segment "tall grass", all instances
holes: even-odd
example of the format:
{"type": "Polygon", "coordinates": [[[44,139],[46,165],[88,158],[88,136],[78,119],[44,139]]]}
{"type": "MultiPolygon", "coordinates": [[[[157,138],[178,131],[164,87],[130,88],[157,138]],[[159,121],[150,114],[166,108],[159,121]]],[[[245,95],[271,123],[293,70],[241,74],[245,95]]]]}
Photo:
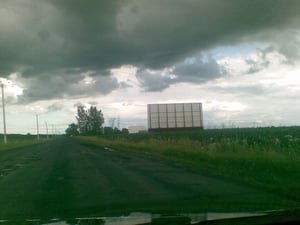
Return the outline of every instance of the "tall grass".
{"type": "Polygon", "coordinates": [[[207,170],[214,174],[228,177],[245,182],[278,194],[286,196],[294,200],[300,200],[300,128],[274,128],[272,129],[246,129],[222,130],[195,132],[182,132],[168,133],[119,136],[85,137],[78,137],[79,140],[101,146],[108,146],[116,149],[138,153],[151,155],[161,159],[170,161],[176,164],[201,169],[207,170]]]}

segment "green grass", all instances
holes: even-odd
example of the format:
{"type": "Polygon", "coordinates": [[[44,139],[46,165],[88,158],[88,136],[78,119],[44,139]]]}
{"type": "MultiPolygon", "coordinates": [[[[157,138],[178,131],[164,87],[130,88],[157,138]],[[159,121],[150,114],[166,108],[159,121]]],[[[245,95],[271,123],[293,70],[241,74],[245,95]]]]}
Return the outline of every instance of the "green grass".
{"type": "Polygon", "coordinates": [[[39,142],[34,136],[16,135],[9,135],[7,138],[7,144],[4,144],[3,137],[4,136],[0,136],[0,152],[6,150],[10,150],[23,147],[29,146],[45,142],[45,141],[49,141],[45,138],[40,138],[39,142]]]}
{"type": "Polygon", "coordinates": [[[300,128],[291,127],[293,128],[282,128],[215,130],[192,132],[154,133],[135,135],[103,136],[101,137],[77,137],[79,140],[101,146],[108,146],[119,150],[130,151],[141,154],[146,154],[184,166],[209,170],[212,173],[242,181],[247,183],[264,189],[268,191],[282,195],[294,200],[300,201],[300,128]]]}

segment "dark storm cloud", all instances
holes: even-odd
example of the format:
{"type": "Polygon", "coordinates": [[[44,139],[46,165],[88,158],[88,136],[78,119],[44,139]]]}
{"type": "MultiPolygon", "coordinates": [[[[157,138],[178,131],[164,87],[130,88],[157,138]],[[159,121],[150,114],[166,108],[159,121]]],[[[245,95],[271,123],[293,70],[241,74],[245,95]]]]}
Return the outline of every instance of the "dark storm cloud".
{"type": "Polygon", "coordinates": [[[248,1],[234,0],[222,1],[218,0],[196,1],[168,1],[165,0],[161,1],[137,1],[129,7],[126,7],[119,16],[121,19],[119,23],[119,28],[122,32],[123,39],[135,40],[129,43],[138,54],[139,60],[136,62],[148,67],[163,67],[182,59],[183,57],[190,56],[197,52],[224,45],[234,45],[246,40],[251,41],[259,39],[263,41],[268,41],[273,40],[275,34],[285,31],[288,24],[288,29],[299,28],[299,13],[298,13],[300,2],[296,1],[248,1]]]}
{"type": "MultiPolygon", "coordinates": [[[[104,0],[100,1],[94,0],[48,0],[28,0],[24,1],[12,0],[0,0],[1,7],[0,12],[0,76],[6,76],[13,72],[21,72],[23,77],[33,82],[27,89],[27,97],[42,97],[46,99],[75,93],[71,86],[76,84],[81,77],[81,73],[88,71],[96,71],[95,76],[104,76],[103,71],[126,64],[155,70],[173,66],[194,54],[224,45],[233,45],[246,41],[269,41],[291,57],[299,57],[294,52],[293,44],[286,50],[283,45],[284,35],[273,38],[279,33],[284,34],[299,28],[300,11],[300,1],[294,0],[254,0],[250,1],[246,0],[185,0],[104,0]],[[62,78],[61,84],[55,83],[60,73],[68,78],[62,78]],[[37,89],[32,92],[31,88],[37,89]]],[[[99,83],[95,85],[105,89],[97,90],[103,93],[107,93],[120,86],[114,79],[105,77],[104,81],[110,88],[99,83]]],[[[169,81],[164,78],[162,84],[150,85],[149,90],[160,90],[168,86],[169,81]]],[[[192,77],[188,75],[192,67],[186,69],[184,65],[177,65],[177,72],[181,74],[186,71],[187,79],[192,77]]],[[[219,76],[216,72],[211,74],[212,78],[219,76]]],[[[150,84],[149,78],[143,77],[150,84]]]]}

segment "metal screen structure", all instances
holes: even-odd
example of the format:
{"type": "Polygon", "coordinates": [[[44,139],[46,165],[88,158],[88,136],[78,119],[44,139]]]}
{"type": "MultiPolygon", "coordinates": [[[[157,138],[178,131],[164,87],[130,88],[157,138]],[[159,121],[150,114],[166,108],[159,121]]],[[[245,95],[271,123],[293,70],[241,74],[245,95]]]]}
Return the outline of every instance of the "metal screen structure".
{"type": "Polygon", "coordinates": [[[172,129],[195,128],[203,128],[202,103],[173,103],[169,104],[148,104],[148,125],[149,131],[153,130],[166,129],[172,129]]]}

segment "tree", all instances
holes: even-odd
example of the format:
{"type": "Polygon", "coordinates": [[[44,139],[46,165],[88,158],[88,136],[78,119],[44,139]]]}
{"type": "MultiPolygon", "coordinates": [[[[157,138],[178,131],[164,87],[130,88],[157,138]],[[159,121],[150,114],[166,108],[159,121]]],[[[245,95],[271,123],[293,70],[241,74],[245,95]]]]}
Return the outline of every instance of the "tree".
{"type": "Polygon", "coordinates": [[[74,136],[79,134],[78,127],[75,123],[70,124],[69,126],[65,131],[66,135],[69,136],[74,136]]]}
{"type": "Polygon", "coordinates": [[[77,107],[77,117],[76,117],[78,124],[79,130],[81,134],[99,134],[101,133],[101,129],[104,122],[104,118],[102,113],[101,110],[96,110],[98,109],[94,106],[91,106],[90,109],[86,109],[83,105],[81,105],[77,107]]]}
{"type": "Polygon", "coordinates": [[[113,134],[113,128],[111,127],[104,127],[104,134],[107,135],[113,134]]]}
{"type": "Polygon", "coordinates": [[[86,133],[87,133],[88,129],[88,116],[87,111],[83,105],[79,105],[77,108],[77,117],[76,117],[78,124],[79,132],[83,134],[86,133]]]}
{"type": "Polygon", "coordinates": [[[89,111],[88,122],[89,120],[89,131],[90,131],[95,134],[97,134],[101,133],[101,129],[104,122],[104,118],[102,113],[100,109],[99,112],[96,107],[91,106],[90,110],[89,111]]]}
{"type": "Polygon", "coordinates": [[[127,128],[123,128],[121,131],[122,133],[127,134],[129,133],[129,130],[127,128]]]}

